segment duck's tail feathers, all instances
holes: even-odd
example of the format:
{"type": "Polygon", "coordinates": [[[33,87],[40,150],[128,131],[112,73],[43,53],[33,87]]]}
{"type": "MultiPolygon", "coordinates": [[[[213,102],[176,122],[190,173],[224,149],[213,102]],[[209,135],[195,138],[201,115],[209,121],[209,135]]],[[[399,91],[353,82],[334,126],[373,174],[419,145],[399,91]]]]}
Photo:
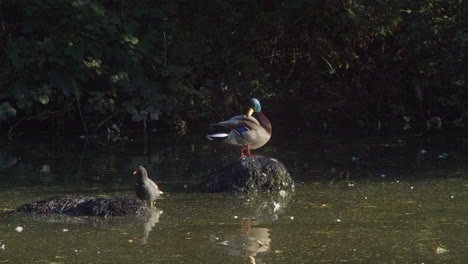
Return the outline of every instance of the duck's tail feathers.
{"type": "Polygon", "coordinates": [[[225,140],[228,136],[230,134],[226,133],[218,133],[214,134],[205,136],[210,140],[215,141],[216,141],[220,142],[225,140]]]}

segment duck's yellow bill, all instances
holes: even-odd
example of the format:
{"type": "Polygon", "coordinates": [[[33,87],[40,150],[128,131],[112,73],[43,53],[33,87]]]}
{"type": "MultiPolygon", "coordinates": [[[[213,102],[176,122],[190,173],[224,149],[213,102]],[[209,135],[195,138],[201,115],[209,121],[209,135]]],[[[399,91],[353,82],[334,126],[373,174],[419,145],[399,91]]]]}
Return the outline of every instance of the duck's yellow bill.
{"type": "Polygon", "coordinates": [[[253,108],[249,108],[248,112],[247,113],[247,117],[250,117],[253,113],[254,112],[253,108]]]}

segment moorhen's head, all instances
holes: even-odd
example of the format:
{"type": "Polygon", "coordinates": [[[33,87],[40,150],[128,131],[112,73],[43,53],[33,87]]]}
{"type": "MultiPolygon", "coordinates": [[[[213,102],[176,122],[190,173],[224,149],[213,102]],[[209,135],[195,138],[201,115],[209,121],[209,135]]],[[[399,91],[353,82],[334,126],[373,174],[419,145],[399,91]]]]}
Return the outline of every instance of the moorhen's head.
{"type": "Polygon", "coordinates": [[[138,165],[138,166],[133,173],[134,175],[141,176],[147,176],[147,172],[145,168],[141,165],[138,165]]]}

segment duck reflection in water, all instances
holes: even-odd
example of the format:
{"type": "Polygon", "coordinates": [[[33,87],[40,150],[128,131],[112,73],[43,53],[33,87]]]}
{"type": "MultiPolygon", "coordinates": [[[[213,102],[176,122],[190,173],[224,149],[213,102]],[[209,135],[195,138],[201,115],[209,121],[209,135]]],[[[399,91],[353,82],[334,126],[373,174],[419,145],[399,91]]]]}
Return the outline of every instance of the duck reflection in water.
{"type": "Polygon", "coordinates": [[[241,220],[241,226],[239,235],[228,235],[224,241],[212,234],[210,237],[212,241],[216,241],[217,244],[231,247],[229,248],[229,255],[249,257],[250,263],[259,264],[261,263],[261,259],[256,257],[258,254],[263,253],[270,251],[271,240],[268,228],[252,227],[252,221],[247,218],[241,220]]]}
{"type": "Polygon", "coordinates": [[[147,239],[148,241],[150,231],[151,231],[155,224],[159,222],[159,218],[163,211],[155,207],[153,207],[152,209],[151,207],[151,212],[148,216],[147,220],[146,221],[143,225],[143,234],[141,238],[140,244],[143,245],[147,244],[147,239]]]}
{"type": "MultiPolygon", "coordinates": [[[[261,253],[265,253],[270,251],[270,247],[271,239],[269,235],[269,228],[261,228],[255,227],[250,230],[248,234],[246,234],[247,242],[245,246],[245,255],[249,257],[251,263],[257,263],[256,258],[257,254],[261,253]]],[[[260,263],[262,262],[257,262],[260,263]]]]}

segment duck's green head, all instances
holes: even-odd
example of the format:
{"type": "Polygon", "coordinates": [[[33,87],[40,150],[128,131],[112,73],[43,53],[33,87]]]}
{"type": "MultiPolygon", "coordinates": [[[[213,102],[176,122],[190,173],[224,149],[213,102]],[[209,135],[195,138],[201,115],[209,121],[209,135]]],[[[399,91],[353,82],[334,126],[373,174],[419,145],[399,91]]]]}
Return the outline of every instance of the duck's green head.
{"type": "Polygon", "coordinates": [[[261,105],[258,99],[254,98],[253,97],[250,101],[249,105],[249,109],[247,113],[247,116],[251,116],[253,113],[254,112],[261,112],[261,105]]]}

